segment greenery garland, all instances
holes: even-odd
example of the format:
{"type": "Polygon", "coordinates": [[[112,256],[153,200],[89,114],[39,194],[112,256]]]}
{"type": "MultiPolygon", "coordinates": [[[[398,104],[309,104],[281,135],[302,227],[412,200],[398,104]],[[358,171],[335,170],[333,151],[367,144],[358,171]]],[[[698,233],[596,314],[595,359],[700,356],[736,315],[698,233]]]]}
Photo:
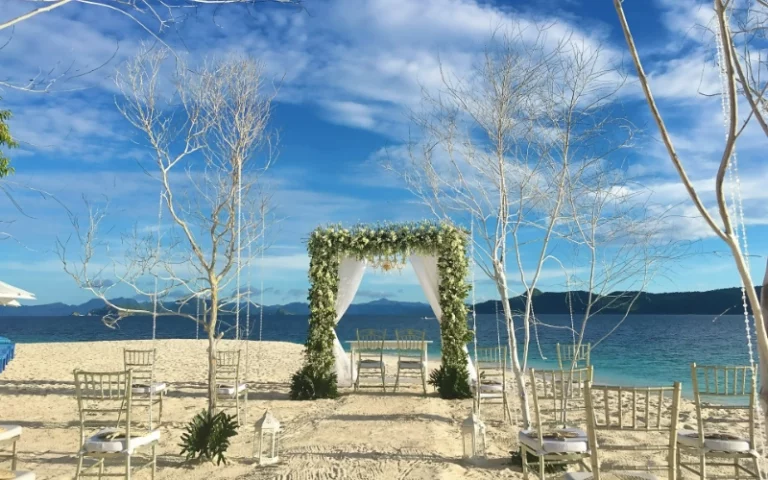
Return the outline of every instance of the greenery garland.
{"type": "MultiPolygon", "coordinates": [[[[391,258],[400,255],[403,261],[411,254],[437,255],[440,279],[439,300],[442,311],[441,331],[442,349],[442,369],[460,372],[459,389],[468,392],[467,361],[464,347],[472,339],[472,332],[467,329],[467,309],[465,301],[472,287],[466,282],[469,264],[466,252],[469,239],[467,232],[451,224],[424,221],[420,223],[369,226],[361,225],[349,229],[338,226],[320,227],[313,231],[308,241],[308,250],[310,258],[309,276],[310,286],[308,299],[310,312],[305,364],[301,372],[303,376],[336,381],[332,374],[334,367],[333,344],[336,312],[335,305],[339,284],[339,266],[341,258],[347,256],[371,261],[381,257],[391,258]]],[[[455,393],[441,392],[441,397],[456,397],[455,393]]]]}

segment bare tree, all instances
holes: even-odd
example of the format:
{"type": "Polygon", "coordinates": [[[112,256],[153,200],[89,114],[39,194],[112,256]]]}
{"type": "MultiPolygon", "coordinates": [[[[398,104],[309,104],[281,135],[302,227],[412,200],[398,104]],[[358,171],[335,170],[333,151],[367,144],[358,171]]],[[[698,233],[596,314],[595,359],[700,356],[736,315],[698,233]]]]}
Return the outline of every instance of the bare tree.
{"type": "Polygon", "coordinates": [[[155,35],[155,30],[151,29],[143,18],[153,21],[160,31],[177,21],[181,10],[192,7],[208,5],[214,6],[239,4],[246,5],[269,3],[300,5],[303,0],[16,0],[20,3],[37,4],[41,6],[0,23],[0,30],[12,27],[20,23],[31,19],[41,14],[49,12],[66,5],[78,3],[107,9],[118,12],[134,21],[147,31],[155,35]]]}
{"type": "Polygon", "coordinates": [[[116,80],[124,96],[118,108],[128,121],[143,134],[156,164],[147,172],[158,178],[161,199],[160,210],[172,225],[159,224],[145,233],[138,229],[122,237],[121,251],[112,254],[108,244],[99,239],[99,228],[105,217],[105,210],[92,207],[85,226],[73,218],[81,254],[77,262],[68,261],[67,242],[59,242],[59,254],[65,269],[80,286],[104,301],[111,311],[104,319],[110,325],[128,316],[152,314],[181,316],[201,323],[208,337],[209,372],[208,399],[210,410],[216,407],[215,371],[217,342],[223,335],[221,313],[237,313],[242,299],[228,292],[239,289],[240,272],[247,260],[245,252],[259,238],[267,204],[259,183],[271,160],[273,139],[268,130],[273,96],[263,94],[263,65],[251,59],[239,59],[208,64],[194,72],[181,65],[170,85],[164,85],[162,73],[167,53],[147,50],[128,63],[116,80]],[[128,308],[112,303],[107,294],[119,286],[126,286],[139,295],[155,300],[155,312],[142,308],[128,308]],[[169,293],[182,290],[183,300],[176,304],[161,302],[169,293]],[[170,88],[177,103],[164,104],[161,100],[165,86],[170,88]],[[191,304],[203,298],[203,317],[199,319],[191,304]],[[100,265],[105,254],[109,260],[100,265]]]}
{"type": "MultiPolygon", "coordinates": [[[[757,87],[760,77],[754,69],[745,67],[744,60],[751,62],[756,60],[757,69],[766,66],[758,51],[750,51],[750,41],[755,40],[760,33],[759,28],[750,34],[748,30],[742,30],[741,46],[742,56],[738,55],[731,20],[739,17],[731,14],[730,8],[734,2],[722,0],[714,0],[714,13],[716,33],[722,46],[720,64],[725,79],[724,98],[726,117],[726,138],[721,159],[715,176],[715,192],[719,223],[706,207],[688,175],[682,161],[675,148],[669,131],[658,108],[636,46],[620,0],[613,0],[626,41],[638,75],[638,79],[671,161],[697,210],[708,226],[730,249],[742,282],[748,302],[755,319],[761,379],[768,373],[768,335],[766,331],[765,319],[741,244],[740,236],[746,236],[746,231],[742,223],[742,232],[733,223],[726,195],[726,176],[733,161],[733,155],[738,138],[752,118],[756,118],[768,137],[765,119],[765,86],[757,87]],[[743,121],[739,116],[738,105],[742,93],[750,105],[750,113],[743,121]]],[[[751,15],[764,26],[768,5],[764,0],[747,1],[746,15],[751,15]]],[[[768,384],[764,380],[759,391],[768,429],[768,384]]],[[[763,290],[764,300],[767,293],[763,290]]]]}
{"type": "MultiPolygon", "coordinates": [[[[13,28],[40,15],[71,4],[78,4],[114,12],[125,17],[138,26],[156,42],[173,53],[163,37],[163,33],[182,21],[187,16],[198,8],[207,6],[217,9],[213,11],[214,20],[218,8],[238,6],[249,9],[252,5],[271,3],[302,8],[303,0],[15,0],[20,6],[25,4],[39,6],[23,14],[4,19],[0,16],[0,31],[8,29],[11,33],[6,42],[0,46],[1,51],[13,38],[13,28]]],[[[86,70],[74,69],[74,63],[65,68],[42,69],[24,82],[0,80],[0,87],[28,92],[45,93],[52,91],[55,87],[68,81],[88,75],[102,68],[112,61],[118,52],[117,44],[114,53],[100,64],[91,67],[86,70]]],[[[13,0],[3,0],[5,4],[13,0]]]]}
{"type": "Polygon", "coordinates": [[[494,283],[502,303],[517,389],[520,397],[524,426],[531,425],[524,373],[527,363],[534,312],[534,292],[541,278],[545,262],[551,255],[551,243],[560,238],[559,227],[567,209],[572,187],[583,175],[627,143],[628,138],[614,135],[610,140],[597,141],[609,129],[616,129],[618,121],[609,106],[623,79],[615,70],[605,65],[601,49],[569,37],[552,40],[548,35],[548,26],[540,26],[537,30],[518,28],[488,50],[482,63],[466,78],[458,79],[443,73],[443,90],[438,96],[425,93],[426,113],[413,115],[419,134],[418,142],[410,142],[407,168],[389,167],[400,172],[409,188],[436,216],[457,218],[474,225],[479,266],[494,283]],[[508,263],[510,254],[516,268],[515,279],[523,288],[525,307],[518,317],[523,329],[522,355],[518,348],[514,314],[509,304],[510,293],[508,263]]]}
{"type": "MultiPolygon", "coordinates": [[[[593,349],[615,332],[633,310],[636,303],[652,280],[665,273],[671,262],[684,253],[681,243],[670,236],[667,209],[649,201],[651,192],[641,184],[628,181],[623,169],[611,167],[601,163],[569,184],[566,209],[559,233],[562,238],[573,245],[573,252],[568,256],[570,268],[566,268],[568,297],[573,342],[577,352],[582,348],[588,323],[596,314],[609,313],[619,316],[612,328],[591,345],[593,349]]],[[[573,357],[571,368],[576,368],[578,356],[573,357]]]]}

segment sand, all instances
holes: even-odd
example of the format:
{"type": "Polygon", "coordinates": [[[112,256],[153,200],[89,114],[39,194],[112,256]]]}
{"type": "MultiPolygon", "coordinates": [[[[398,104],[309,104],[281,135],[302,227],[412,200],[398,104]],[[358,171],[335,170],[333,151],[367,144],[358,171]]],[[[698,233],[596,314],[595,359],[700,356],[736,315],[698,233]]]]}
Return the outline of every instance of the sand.
{"type": "MultiPolygon", "coordinates": [[[[229,465],[217,467],[206,463],[189,465],[180,457],[178,443],[185,424],[206,405],[206,342],[191,340],[163,340],[154,343],[158,353],[156,379],[171,383],[172,388],[165,402],[158,457],[158,479],[238,479],[453,479],[522,478],[519,467],[509,464],[509,451],[517,449],[518,426],[503,422],[500,405],[483,406],[483,418],[488,428],[488,460],[476,467],[463,462],[460,423],[470,412],[471,400],[446,401],[437,397],[429,386],[427,398],[421,394],[421,385],[411,384],[395,393],[372,390],[356,393],[344,389],[340,399],[309,402],[295,402],[288,399],[289,376],[302,364],[302,345],[278,342],[250,343],[249,379],[252,386],[249,401],[249,420],[235,439],[229,453],[229,465]],[[281,464],[260,468],[251,457],[253,423],[268,408],[283,424],[281,464]]],[[[76,368],[94,371],[113,371],[122,368],[123,348],[152,348],[151,341],[27,344],[17,345],[17,355],[0,377],[0,423],[20,424],[25,429],[19,447],[19,469],[34,470],[39,479],[74,478],[79,437],[72,371],[76,368]]],[[[681,411],[683,426],[692,427],[693,409],[691,402],[685,401],[681,411]]],[[[149,472],[139,472],[136,478],[149,478],[149,472]]],[[[645,434],[632,435],[641,441],[645,434]]]]}

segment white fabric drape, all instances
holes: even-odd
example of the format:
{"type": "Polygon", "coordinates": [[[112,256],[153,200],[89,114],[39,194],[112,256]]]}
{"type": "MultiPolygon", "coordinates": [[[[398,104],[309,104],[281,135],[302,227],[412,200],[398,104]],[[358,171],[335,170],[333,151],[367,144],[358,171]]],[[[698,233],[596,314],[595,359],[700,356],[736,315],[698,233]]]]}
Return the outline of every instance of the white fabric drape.
{"type": "MultiPolygon", "coordinates": [[[[442,312],[439,300],[439,286],[440,282],[437,257],[433,256],[414,255],[409,256],[411,264],[426,297],[438,321],[441,322],[442,318],[442,312]]],[[[463,347],[467,357],[469,377],[471,382],[476,382],[476,372],[466,345],[463,347]]]]}
{"type": "MultiPolygon", "coordinates": [[[[366,266],[366,261],[357,259],[350,257],[345,257],[341,259],[339,267],[339,281],[338,292],[335,303],[336,313],[335,324],[339,322],[351,304],[360,286],[366,266]]],[[[334,348],[335,370],[338,378],[338,382],[343,385],[352,385],[353,378],[350,374],[350,362],[348,357],[334,330],[334,348]]]]}

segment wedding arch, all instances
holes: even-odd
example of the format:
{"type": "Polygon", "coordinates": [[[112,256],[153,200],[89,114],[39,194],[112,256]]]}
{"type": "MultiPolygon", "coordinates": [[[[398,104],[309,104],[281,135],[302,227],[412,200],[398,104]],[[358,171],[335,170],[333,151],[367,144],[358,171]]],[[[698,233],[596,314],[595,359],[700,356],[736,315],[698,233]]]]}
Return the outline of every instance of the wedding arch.
{"type": "MultiPolygon", "coordinates": [[[[465,303],[471,287],[466,281],[469,265],[466,249],[469,238],[468,232],[448,223],[422,222],[402,224],[369,226],[361,225],[348,229],[340,226],[320,227],[313,231],[308,241],[309,264],[309,329],[306,347],[304,368],[297,374],[315,378],[325,378],[332,383],[337,381],[343,385],[351,385],[352,381],[348,357],[335,332],[335,327],[350,305],[359,287],[367,265],[374,265],[386,271],[410,261],[420,284],[440,326],[442,369],[460,377],[454,380],[468,391],[469,380],[475,376],[466,346],[473,336],[467,325],[467,307],[465,303]]],[[[313,398],[329,397],[328,391],[336,392],[336,384],[317,390],[313,398]]]]}

